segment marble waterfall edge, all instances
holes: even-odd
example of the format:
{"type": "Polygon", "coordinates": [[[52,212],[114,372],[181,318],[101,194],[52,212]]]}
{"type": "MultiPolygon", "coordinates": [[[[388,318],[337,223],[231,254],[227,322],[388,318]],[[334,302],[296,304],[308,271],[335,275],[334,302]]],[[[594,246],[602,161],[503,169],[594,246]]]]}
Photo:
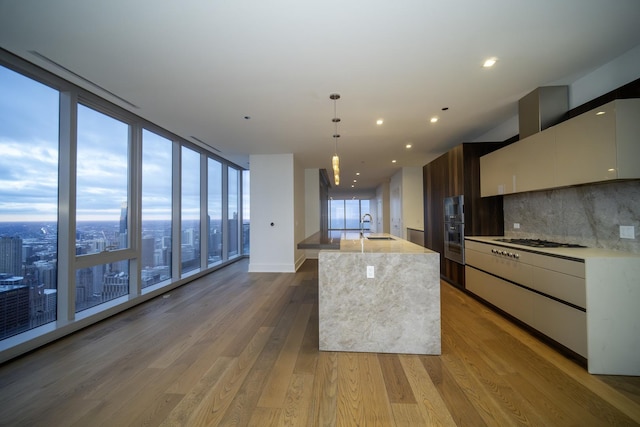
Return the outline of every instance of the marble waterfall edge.
{"type": "Polygon", "coordinates": [[[326,351],[372,352],[387,353],[428,354],[441,354],[441,342],[439,254],[427,250],[423,253],[388,253],[323,251],[319,252],[319,349],[326,351]],[[374,266],[374,278],[367,278],[367,266],[374,266]]]}

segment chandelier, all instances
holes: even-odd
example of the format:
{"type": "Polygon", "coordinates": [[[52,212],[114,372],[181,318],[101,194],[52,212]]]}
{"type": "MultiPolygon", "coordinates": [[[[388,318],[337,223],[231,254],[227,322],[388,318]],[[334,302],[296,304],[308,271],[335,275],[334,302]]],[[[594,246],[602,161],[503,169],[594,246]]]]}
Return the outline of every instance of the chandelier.
{"type": "Polygon", "coordinates": [[[334,154],[332,158],[332,165],[334,176],[334,181],[336,186],[339,186],[340,177],[339,162],[339,158],[337,152],[337,141],[340,136],[338,133],[338,123],[340,122],[340,118],[337,117],[336,102],[340,98],[340,94],[334,93],[330,94],[330,98],[334,103],[334,118],[331,120],[334,124],[334,132],[333,136],[334,142],[334,154]]]}

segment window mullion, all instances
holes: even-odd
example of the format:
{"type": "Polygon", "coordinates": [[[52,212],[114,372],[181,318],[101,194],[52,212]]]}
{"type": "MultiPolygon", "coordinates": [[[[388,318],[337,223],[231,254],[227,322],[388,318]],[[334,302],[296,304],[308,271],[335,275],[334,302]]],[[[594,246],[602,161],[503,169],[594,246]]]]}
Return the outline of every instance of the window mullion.
{"type": "Polygon", "coordinates": [[[129,260],[129,296],[134,297],[140,295],[142,283],[141,277],[142,255],[142,243],[141,228],[142,215],[141,210],[142,188],[142,127],[138,124],[130,126],[130,133],[131,135],[129,145],[130,149],[129,160],[129,190],[128,211],[129,247],[135,252],[135,256],[129,260]]]}

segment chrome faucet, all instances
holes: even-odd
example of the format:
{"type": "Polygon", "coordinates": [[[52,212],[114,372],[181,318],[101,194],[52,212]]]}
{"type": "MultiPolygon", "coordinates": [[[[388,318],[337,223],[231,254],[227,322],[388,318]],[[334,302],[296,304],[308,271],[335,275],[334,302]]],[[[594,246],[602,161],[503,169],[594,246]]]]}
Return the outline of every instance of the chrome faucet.
{"type": "Polygon", "coordinates": [[[372,222],[372,216],[368,213],[363,215],[361,220],[360,227],[360,233],[361,237],[364,236],[364,226],[365,218],[368,217],[369,217],[369,222],[372,222]]]}

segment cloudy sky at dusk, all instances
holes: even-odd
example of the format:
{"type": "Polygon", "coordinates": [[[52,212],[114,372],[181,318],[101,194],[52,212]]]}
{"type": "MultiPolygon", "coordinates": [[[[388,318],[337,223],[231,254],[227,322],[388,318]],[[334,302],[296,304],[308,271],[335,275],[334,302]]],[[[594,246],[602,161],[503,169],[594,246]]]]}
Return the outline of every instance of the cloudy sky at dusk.
{"type": "MultiPolygon", "coordinates": [[[[0,66],[0,221],[55,221],[57,217],[58,145],[58,95],[57,91],[0,66]]],[[[126,202],[127,187],[128,125],[82,105],[78,108],[77,214],[79,220],[119,220],[121,204],[126,202]]],[[[166,219],[170,217],[171,199],[171,141],[146,130],[143,133],[143,219],[166,219]]],[[[197,217],[199,190],[199,156],[191,150],[183,147],[183,201],[183,217],[197,217]]],[[[210,192],[210,200],[219,199],[220,179],[210,178],[209,185],[213,188],[210,192]]],[[[211,217],[219,215],[220,203],[210,205],[211,217]]]]}

